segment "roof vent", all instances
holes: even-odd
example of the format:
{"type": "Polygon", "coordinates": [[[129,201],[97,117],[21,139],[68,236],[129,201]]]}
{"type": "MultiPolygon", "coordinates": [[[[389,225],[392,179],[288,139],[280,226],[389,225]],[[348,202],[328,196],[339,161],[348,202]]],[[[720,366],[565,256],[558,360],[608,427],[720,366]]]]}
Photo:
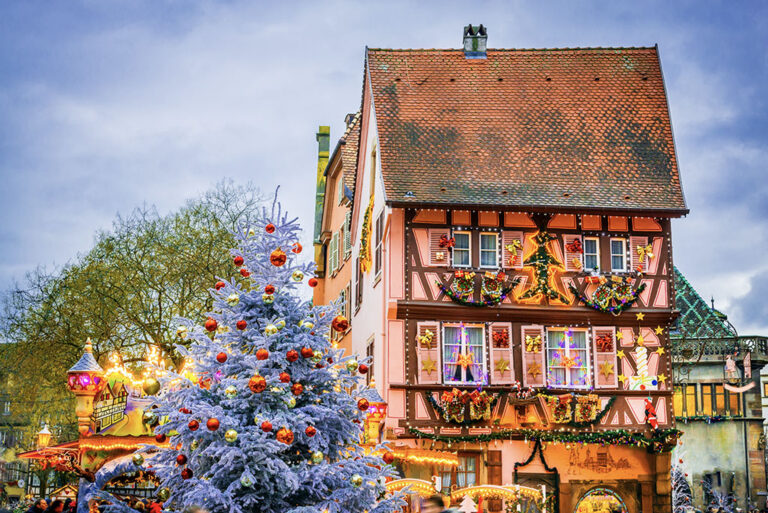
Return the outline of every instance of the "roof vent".
{"type": "Polygon", "coordinates": [[[482,24],[478,26],[474,26],[470,24],[464,27],[463,44],[464,54],[467,59],[484,59],[488,56],[486,54],[487,44],[487,30],[482,24]]]}
{"type": "Polygon", "coordinates": [[[415,196],[415,194],[411,191],[407,191],[404,195],[405,198],[414,198],[415,196]]]}

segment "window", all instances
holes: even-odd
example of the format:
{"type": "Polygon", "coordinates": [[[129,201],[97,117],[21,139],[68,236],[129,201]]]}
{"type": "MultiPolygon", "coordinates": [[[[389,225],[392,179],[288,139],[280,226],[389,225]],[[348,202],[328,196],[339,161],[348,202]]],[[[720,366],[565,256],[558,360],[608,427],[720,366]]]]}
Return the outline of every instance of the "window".
{"type": "Polygon", "coordinates": [[[589,364],[587,340],[587,334],[585,330],[565,329],[554,328],[547,331],[547,381],[549,386],[558,387],[589,387],[589,364]]]}
{"type": "Polygon", "coordinates": [[[684,386],[685,388],[685,408],[686,416],[692,416],[696,415],[697,410],[696,397],[696,385],[692,384],[688,384],[684,386]]]}
{"type": "Polygon", "coordinates": [[[626,272],[626,239],[610,239],[611,263],[611,272],[626,272]]]}
{"type": "Polygon", "coordinates": [[[725,400],[725,394],[723,385],[717,384],[713,386],[714,390],[715,410],[715,414],[726,415],[725,400]]]}
{"type": "Polygon", "coordinates": [[[730,390],[727,392],[728,398],[728,411],[729,415],[734,416],[741,416],[741,394],[730,390]]]}
{"type": "Polygon", "coordinates": [[[384,223],[384,212],[382,211],[376,219],[375,228],[375,238],[374,261],[374,276],[380,276],[382,269],[382,260],[383,256],[382,247],[384,223]]]}
{"type": "Polygon", "coordinates": [[[674,414],[677,416],[684,416],[683,399],[683,386],[679,385],[674,386],[673,406],[674,414]]]}
{"type": "Polygon", "coordinates": [[[351,221],[352,213],[348,210],[345,215],[344,232],[344,260],[348,259],[351,255],[351,221]]]}
{"type": "Polygon", "coordinates": [[[344,184],[342,176],[342,173],[339,173],[339,175],[337,178],[337,190],[338,204],[342,204],[343,201],[345,197],[344,190],[344,184]]]}
{"type": "Polygon", "coordinates": [[[360,258],[358,257],[355,264],[356,275],[356,279],[355,284],[356,284],[355,305],[355,311],[359,310],[362,302],[363,296],[363,274],[361,269],[360,258]]]}
{"type": "Polygon", "coordinates": [[[763,383],[763,395],[764,397],[768,397],[768,383],[763,383]]]}
{"type": "MultiPolygon", "coordinates": [[[[347,288],[345,288],[340,291],[338,299],[340,303],[339,313],[343,315],[349,319],[348,310],[349,296],[348,298],[347,288]]],[[[333,340],[341,340],[347,332],[339,332],[333,331],[333,340]]]]}
{"type": "Polygon", "coordinates": [[[2,415],[10,415],[11,412],[10,409],[11,404],[9,400],[4,400],[2,404],[2,415]]]}
{"type": "Polygon", "coordinates": [[[460,232],[458,231],[453,233],[455,244],[453,248],[453,263],[455,267],[471,267],[471,252],[470,245],[471,239],[470,232],[460,232]]]}
{"type": "Polygon", "coordinates": [[[595,237],[585,237],[583,245],[584,269],[589,271],[594,270],[600,270],[599,247],[599,239],[595,237]]]}
{"type": "Polygon", "coordinates": [[[332,233],[329,249],[328,267],[331,274],[335,272],[338,267],[338,254],[339,232],[332,233]]]}
{"type": "Polygon", "coordinates": [[[461,384],[487,384],[487,376],[485,370],[485,345],[484,334],[485,330],[483,325],[470,325],[462,323],[458,325],[444,325],[443,343],[444,383],[461,384]]]}
{"type": "Polygon", "coordinates": [[[453,487],[457,489],[477,485],[478,455],[470,453],[458,453],[459,466],[444,466],[440,467],[441,485],[443,490],[449,490],[453,487]]]}
{"type": "Polygon", "coordinates": [[[710,416],[714,414],[713,408],[712,391],[712,385],[708,384],[701,384],[701,397],[700,408],[701,414],[710,416]]]}
{"type": "Polygon", "coordinates": [[[368,364],[368,371],[366,374],[366,385],[370,385],[373,378],[375,358],[374,360],[374,340],[372,337],[368,342],[366,350],[366,355],[370,361],[368,364]]]}
{"type": "Polygon", "coordinates": [[[480,267],[487,268],[498,268],[498,234],[494,233],[480,233],[480,267]]]}

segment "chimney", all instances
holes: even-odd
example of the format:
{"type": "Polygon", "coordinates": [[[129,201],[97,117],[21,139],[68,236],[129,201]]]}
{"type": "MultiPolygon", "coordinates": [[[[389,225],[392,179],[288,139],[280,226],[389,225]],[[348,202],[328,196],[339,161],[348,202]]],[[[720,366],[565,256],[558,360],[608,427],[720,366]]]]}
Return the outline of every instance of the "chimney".
{"type": "Polygon", "coordinates": [[[463,45],[464,52],[467,59],[486,59],[487,39],[487,30],[482,24],[478,26],[471,25],[464,26],[463,45]]]}

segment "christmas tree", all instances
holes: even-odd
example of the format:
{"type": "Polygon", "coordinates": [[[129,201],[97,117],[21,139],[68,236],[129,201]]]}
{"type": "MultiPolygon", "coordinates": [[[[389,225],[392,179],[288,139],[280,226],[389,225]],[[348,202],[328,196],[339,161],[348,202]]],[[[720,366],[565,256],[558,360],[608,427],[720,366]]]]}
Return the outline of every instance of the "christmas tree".
{"type": "Polygon", "coordinates": [[[686,513],[693,510],[693,497],[691,489],[687,479],[687,475],[682,468],[682,459],[680,459],[680,464],[673,465],[671,471],[672,493],[673,513],[686,513]]]}
{"type": "MultiPolygon", "coordinates": [[[[384,485],[388,477],[394,477],[393,456],[384,446],[366,449],[359,446],[368,403],[365,389],[357,389],[361,373],[367,372],[367,365],[331,346],[329,333],[347,329],[349,320],[338,314],[340,305],[316,306],[301,298],[301,287],[317,285],[312,273],[314,264],[300,264],[299,226],[275,205],[252,227],[243,226],[236,235],[239,247],[232,251],[235,279],[222,279],[211,289],[214,310],[201,326],[190,320],[180,320],[178,334],[185,339],[178,347],[185,360],[184,369],[158,376],[160,385],[151,415],[163,420],[155,429],[157,440],[170,446],[155,453],[147,447],[143,467],[151,467],[161,482],[158,494],[167,511],[179,511],[194,503],[215,512],[304,513],[364,511],[380,513],[398,510],[404,503],[399,495],[387,495],[384,485]]],[[[157,384],[150,382],[151,393],[157,384]]]]}

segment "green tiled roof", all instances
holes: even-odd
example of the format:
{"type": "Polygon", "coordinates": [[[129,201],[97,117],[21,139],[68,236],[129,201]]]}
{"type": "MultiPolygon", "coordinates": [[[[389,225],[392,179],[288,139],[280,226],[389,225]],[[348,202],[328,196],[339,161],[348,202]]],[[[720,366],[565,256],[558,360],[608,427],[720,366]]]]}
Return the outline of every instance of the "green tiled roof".
{"type": "Polygon", "coordinates": [[[677,323],[677,329],[671,334],[675,338],[721,338],[737,336],[736,330],[727,320],[725,315],[708,305],[678,269],[674,267],[674,274],[676,297],[676,306],[680,313],[677,323]]]}

